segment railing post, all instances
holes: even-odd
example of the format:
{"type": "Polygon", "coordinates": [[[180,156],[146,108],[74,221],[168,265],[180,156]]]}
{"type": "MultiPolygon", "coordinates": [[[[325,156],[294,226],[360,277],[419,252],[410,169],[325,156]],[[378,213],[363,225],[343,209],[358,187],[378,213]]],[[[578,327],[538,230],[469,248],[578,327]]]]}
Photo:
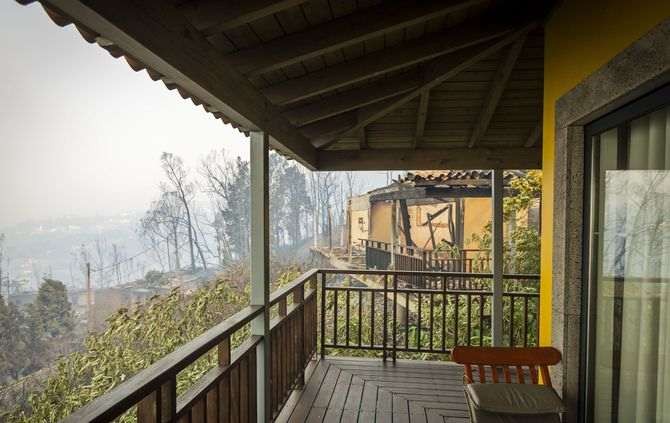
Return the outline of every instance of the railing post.
{"type": "Polygon", "coordinates": [[[298,353],[298,369],[299,373],[296,381],[298,390],[304,386],[304,381],[305,351],[305,315],[306,313],[304,303],[304,283],[293,292],[293,304],[299,308],[298,320],[299,332],[297,349],[298,353]]]}
{"type": "Polygon", "coordinates": [[[388,312],[387,308],[388,298],[388,274],[384,275],[384,279],[383,296],[384,294],[383,303],[383,344],[382,342],[383,350],[383,361],[385,362],[387,358],[387,340],[388,336],[387,332],[388,328],[388,312]]]}
{"type": "Polygon", "coordinates": [[[492,202],[493,206],[492,221],[492,240],[493,262],[492,329],[492,340],[494,346],[502,346],[503,340],[503,223],[503,170],[499,169],[493,170],[492,185],[492,202]]]}
{"type": "Polygon", "coordinates": [[[320,325],[320,353],[321,359],[325,357],[325,327],[326,305],[326,291],[325,286],[326,282],[325,278],[325,274],[319,273],[321,281],[321,302],[320,325]]]}
{"type": "Polygon", "coordinates": [[[392,326],[393,333],[392,336],[393,342],[392,346],[393,350],[393,354],[392,358],[394,363],[396,362],[396,355],[397,333],[397,293],[398,287],[397,280],[397,276],[395,273],[393,276],[393,306],[392,317],[393,321],[392,326]]]}
{"type": "Polygon", "coordinates": [[[269,327],[269,189],[268,156],[269,138],[267,134],[262,132],[252,132],[250,143],[251,209],[251,305],[259,305],[264,307],[264,312],[251,322],[251,334],[263,336],[263,340],[256,349],[257,389],[257,422],[264,423],[272,419],[269,374],[270,350],[269,327]]]}
{"type": "Polygon", "coordinates": [[[172,376],[168,381],[163,384],[155,391],[148,395],[138,403],[137,410],[137,419],[138,423],[165,423],[174,421],[176,413],[176,376],[172,376]]]}

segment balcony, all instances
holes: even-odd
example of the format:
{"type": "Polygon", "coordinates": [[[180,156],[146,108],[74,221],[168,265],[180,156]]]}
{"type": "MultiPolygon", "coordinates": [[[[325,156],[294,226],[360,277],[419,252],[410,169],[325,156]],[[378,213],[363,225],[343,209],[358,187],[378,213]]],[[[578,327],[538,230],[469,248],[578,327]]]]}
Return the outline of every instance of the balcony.
{"type": "MultiPolygon", "coordinates": [[[[493,274],[407,271],[312,269],[271,295],[267,306],[249,306],[66,418],[66,422],[107,422],[127,413],[137,415],[137,422],[244,422],[257,420],[257,411],[263,397],[268,416],[275,421],[327,421],[342,419],[346,421],[441,421],[446,417],[467,422],[467,411],[462,389],[463,368],[446,360],[455,345],[491,345],[491,310],[494,293],[489,289],[493,274]],[[178,396],[176,386],[177,374],[215,350],[219,363],[178,396]],[[260,315],[270,319],[268,341],[248,329],[260,315]],[[452,289],[465,281],[478,289],[452,289]],[[258,368],[264,361],[268,367],[258,368]]],[[[504,275],[506,290],[502,293],[504,342],[514,346],[535,345],[537,341],[538,303],[537,278],[533,276],[504,275]]]]}

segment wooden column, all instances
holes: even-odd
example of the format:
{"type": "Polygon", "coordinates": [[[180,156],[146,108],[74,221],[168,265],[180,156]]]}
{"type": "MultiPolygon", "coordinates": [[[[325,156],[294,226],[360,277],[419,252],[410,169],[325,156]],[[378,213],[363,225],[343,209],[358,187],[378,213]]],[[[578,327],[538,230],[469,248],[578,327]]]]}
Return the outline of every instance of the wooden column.
{"type": "Polygon", "coordinates": [[[494,346],[502,346],[503,328],[503,170],[498,169],[493,170],[492,185],[492,246],[493,268],[492,323],[492,340],[494,346]]]}
{"type": "Polygon", "coordinates": [[[252,321],[251,328],[252,334],[263,336],[263,340],[257,348],[257,412],[257,421],[263,423],[271,420],[269,372],[270,343],[269,336],[269,293],[270,289],[269,274],[269,194],[268,151],[269,141],[267,133],[257,132],[252,132],[250,137],[251,215],[251,305],[261,305],[265,306],[265,312],[252,321]]]}

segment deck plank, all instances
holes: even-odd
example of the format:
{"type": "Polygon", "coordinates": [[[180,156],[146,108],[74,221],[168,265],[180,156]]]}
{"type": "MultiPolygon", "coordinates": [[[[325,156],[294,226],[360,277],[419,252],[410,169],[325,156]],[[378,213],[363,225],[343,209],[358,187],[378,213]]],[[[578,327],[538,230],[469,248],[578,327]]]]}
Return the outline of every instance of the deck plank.
{"type": "Polygon", "coordinates": [[[469,419],[463,389],[463,369],[454,363],[399,360],[395,364],[372,359],[334,358],[320,359],[300,396],[290,405],[294,407],[288,420],[276,420],[283,422],[342,422],[346,423],[363,422],[418,423],[443,422],[467,423],[469,419]]]}

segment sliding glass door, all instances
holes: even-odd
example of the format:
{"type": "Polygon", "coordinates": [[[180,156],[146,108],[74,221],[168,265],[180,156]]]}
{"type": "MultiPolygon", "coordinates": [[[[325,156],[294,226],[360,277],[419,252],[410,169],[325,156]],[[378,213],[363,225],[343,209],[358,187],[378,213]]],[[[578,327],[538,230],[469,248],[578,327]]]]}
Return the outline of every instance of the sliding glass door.
{"type": "Polygon", "coordinates": [[[587,385],[586,408],[587,420],[597,422],[670,422],[670,106],[670,98],[665,88],[587,127],[587,135],[590,148],[590,178],[587,269],[589,285],[587,300],[589,318],[586,328],[587,352],[587,374],[584,380],[587,385]]]}

